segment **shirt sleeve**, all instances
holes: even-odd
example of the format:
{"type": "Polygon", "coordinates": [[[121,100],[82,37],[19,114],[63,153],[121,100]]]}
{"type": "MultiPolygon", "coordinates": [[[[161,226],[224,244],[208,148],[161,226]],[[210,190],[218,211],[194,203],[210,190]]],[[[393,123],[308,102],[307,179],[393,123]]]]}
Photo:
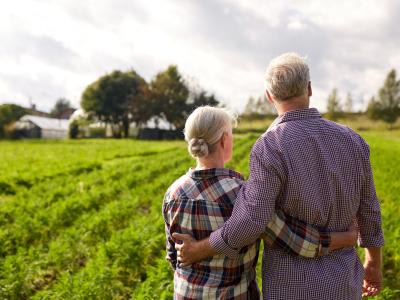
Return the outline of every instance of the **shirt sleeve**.
{"type": "Polygon", "coordinates": [[[328,254],[331,238],[330,233],[321,228],[316,227],[298,219],[286,215],[281,211],[277,210],[272,218],[267,225],[266,229],[262,236],[264,243],[271,247],[280,248],[291,254],[308,258],[313,258],[328,254]]]}
{"type": "Polygon", "coordinates": [[[165,203],[164,201],[163,208],[163,213],[165,226],[166,242],[166,256],[167,262],[168,260],[170,264],[172,269],[174,270],[176,269],[177,261],[177,253],[175,249],[175,243],[172,237],[170,229],[170,225],[168,219],[167,208],[165,203]]]}
{"type": "Polygon", "coordinates": [[[268,223],[273,217],[275,210],[275,203],[277,198],[286,179],[286,174],[282,165],[282,160],[276,150],[272,149],[264,138],[260,138],[253,147],[250,156],[250,176],[248,181],[244,183],[238,194],[231,217],[226,221],[222,227],[212,233],[209,240],[212,247],[218,252],[234,258],[242,247],[254,243],[265,230],[268,223]]]}
{"type": "Polygon", "coordinates": [[[369,147],[361,138],[363,149],[363,159],[365,174],[361,189],[360,205],[357,214],[357,223],[359,231],[359,245],[364,248],[377,247],[382,247],[384,244],[384,238],[382,228],[381,214],[380,205],[377,196],[373,178],[369,155],[370,155],[369,147]]]}

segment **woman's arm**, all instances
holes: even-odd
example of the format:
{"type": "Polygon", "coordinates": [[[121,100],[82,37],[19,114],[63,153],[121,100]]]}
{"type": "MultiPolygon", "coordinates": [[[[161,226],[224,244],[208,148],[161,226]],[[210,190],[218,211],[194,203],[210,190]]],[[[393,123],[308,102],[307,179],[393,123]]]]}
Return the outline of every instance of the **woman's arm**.
{"type": "Polygon", "coordinates": [[[170,230],[170,226],[166,223],[165,222],[166,241],[166,249],[167,255],[166,253],[166,258],[170,264],[172,269],[174,270],[176,269],[177,261],[177,252],[175,249],[175,243],[171,235],[170,230]]]}
{"type": "Polygon", "coordinates": [[[264,242],[271,247],[278,247],[294,255],[310,258],[316,257],[328,254],[330,251],[341,248],[354,246],[356,244],[358,233],[354,226],[345,232],[336,232],[330,233],[314,226],[292,217],[285,215],[282,211],[277,211],[267,226],[265,231],[262,235],[264,242]]]}
{"type": "Polygon", "coordinates": [[[164,220],[165,227],[166,241],[166,259],[170,264],[172,269],[174,270],[176,269],[177,261],[177,252],[175,248],[175,243],[172,237],[171,232],[169,216],[168,211],[168,201],[170,201],[168,191],[164,197],[162,212],[164,220]]]}

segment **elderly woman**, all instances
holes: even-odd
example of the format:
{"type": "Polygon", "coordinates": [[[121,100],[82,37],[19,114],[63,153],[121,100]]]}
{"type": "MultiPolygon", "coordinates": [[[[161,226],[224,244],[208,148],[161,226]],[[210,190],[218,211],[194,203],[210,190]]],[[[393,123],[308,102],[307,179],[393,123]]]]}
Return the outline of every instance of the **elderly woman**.
{"type": "MultiPolygon", "coordinates": [[[[237,194],[243,182],[242,175],[232,170],[224,168],[225,163],[231,159],[233,146],[232,126],[236,123],[235,118],[224,109],[206,106],[197,108],[188,118],[185,127],[185,138],[188,143],[188,151],[197,161],[196,169],[191,169],[171,185],[165,195],[163,206],[163,211],[167,240],[167,258],[175,271],[174,276],[174,299],[259,299],[260,296],[256,281],[256,267],[259,249],[259,240],[255,243],[241,249],[235,259],[220,255],[184,267],[177,260],[178,253],[175,249],[175,241],[171,234],[176,233],[189,234],[199,241],[209,236],[211,232],[221,227],[230,218],[237,194]]],[[[332,249],[354,244],[357,233],[353,231],[341,234],[332,233],[328,234],[302,222],[277,212],[267,226],[264,237],[265,243],[272,247],[279,247],[287,252],[305,257],[315,257],[328,252],[329,244],[332,249]]]]}

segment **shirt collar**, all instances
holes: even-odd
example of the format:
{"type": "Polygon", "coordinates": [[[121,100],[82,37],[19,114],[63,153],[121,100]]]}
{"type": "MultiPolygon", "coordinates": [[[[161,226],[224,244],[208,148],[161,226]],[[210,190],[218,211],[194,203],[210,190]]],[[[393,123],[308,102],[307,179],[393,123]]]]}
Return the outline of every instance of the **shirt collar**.
{"type": "Polygon", "coordinates": [[[200,180],[204,179],[208,179],[213,177],[224,176],[232,177],[237,178],[244,181],[244,177],[239,173],[229,169],[223,168],[214,168],[201,170],[197,170],[192,168],[190,168],[186,174],[194,179],[200,179],[200,180]]]}
{"type": "Polygon", "coordinates": [[[321,118],[321,114],[319,112],[316,108],[305,108],[301,109],[289,111],[281,115],[274,120],[270,127],[286,122],[291,121],[304,119],[315,118],[321,118]]]}

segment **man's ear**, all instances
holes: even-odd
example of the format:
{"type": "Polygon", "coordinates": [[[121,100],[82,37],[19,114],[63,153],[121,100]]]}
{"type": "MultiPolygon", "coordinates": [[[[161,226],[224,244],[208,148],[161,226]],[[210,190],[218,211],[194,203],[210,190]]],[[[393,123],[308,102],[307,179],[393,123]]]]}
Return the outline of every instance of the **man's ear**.
{"type": "Polygon", "coordinates": [[[273,102],[272,97],[268,91],[267,89],[266,92],[266,96],[269,102],[269,103],[273,104],[273,102]]]}
{"type": "Polygon", "coordinates": [[[309,81],[308,86],[308,97],[311,97],[312,96],[312,92],[311,81],[309,81]]]}

